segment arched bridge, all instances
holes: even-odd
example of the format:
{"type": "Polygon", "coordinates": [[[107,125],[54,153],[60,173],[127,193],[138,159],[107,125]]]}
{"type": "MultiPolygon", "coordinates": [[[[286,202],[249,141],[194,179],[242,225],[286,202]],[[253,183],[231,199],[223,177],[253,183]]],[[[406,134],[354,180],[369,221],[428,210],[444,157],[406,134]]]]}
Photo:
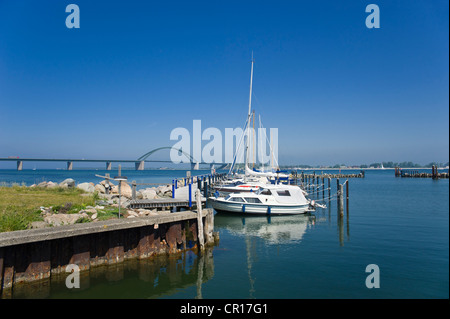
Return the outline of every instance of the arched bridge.
{"type": "Polygon", "coordinates": [[[0,158],[0,161],[4,162],[9,161],[17,161],[17,170],[23,170],[23,162],[67,162],[67,170],[73,170],[73,162],[86,162],[95,163],[102,162],[106,163],[106,170],[112,170],[112,163],[135,163],[135,170],[144,170],[144,166],[145,162],[168,163],[174,163],[170,160],[149,160],[148,158],[153,154],[159,151],[167,149],[174,149],[183,154],[188,158],[191,165],[191,170],[198,170],[200,164],[206,164],[217,169],[222,169],[229,165],[228,163],[210,163],[198,162],[189,154],[180,149],[178,149],[171,147],[160,147],[146,153],[140,157],[136,160],[107,159],[81,159],[63,158],[59,159],[43,158],[21,158],[17,156],[4,158],[0,158]]]}
{"type": "Polygon", "coordinates": [[[173,149],[177,151],[182,153],[184,155],[189,159],[191,163],[197,163],[191,155],[185,152],[181,149],[177,149],[172,147],[159,147],[161,148],[157,148],[145,154],[139,158],[137,159],[140,161],[145,160],[151,155],[158,151],[166,149],[170,149],[169,150],[173,149]]]}
{"type": "MultiPolygon", "coordinates": [[[[160,147],[146,153],[137,159],[141,162],[140,163],[147,160],[147,158],[151,155],[161,150],[175,150],[181,153],[186,156],[191,164],[192,169],[197,170],[199,169],[199,164],[209,164],[213,167],[217,165],[217,169],[221,169],[227,166],[229,164],[227,163],[205,163],[197,161],[189,154],[185,152],[181,149],[174,148],[174,147],[167,146],[165,147],[160,147]]],[[[140,168],[135,168],[138,169],[140,168]]]]}

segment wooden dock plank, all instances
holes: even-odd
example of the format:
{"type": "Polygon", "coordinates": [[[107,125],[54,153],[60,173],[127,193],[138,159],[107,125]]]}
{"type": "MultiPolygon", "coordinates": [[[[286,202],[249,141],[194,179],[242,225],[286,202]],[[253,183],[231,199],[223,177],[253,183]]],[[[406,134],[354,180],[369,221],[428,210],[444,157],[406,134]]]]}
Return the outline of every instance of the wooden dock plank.
{"type": "MultiPolygon", "coordinates": [[[[166,198],[168,199],[161,198],[163,199],[141,200],[131,200],[129,204],[130,209],[131,208],[153,208],[174,207],[188,207],[189,205],[189,200],[178,199],[166,198]]],[[[202,198],[200,202],[204,203],[206,202],[206,198],[202,198]]],[[[195,204],[194,200],[191,204],[195,204]]]]}

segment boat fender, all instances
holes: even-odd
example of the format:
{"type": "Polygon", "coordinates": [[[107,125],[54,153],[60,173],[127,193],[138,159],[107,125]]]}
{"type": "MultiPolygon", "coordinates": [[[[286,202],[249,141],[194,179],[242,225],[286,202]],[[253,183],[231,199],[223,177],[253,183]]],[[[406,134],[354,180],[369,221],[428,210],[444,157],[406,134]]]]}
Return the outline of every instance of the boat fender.
{"type": "Polygon", "coordinates": [[[243,204],[242,207],[242,212],[245,213],[245,204],[243,204]]]}
{"type": "Polygon", "coordinates": [[[311,206],[313,206],[314,208],[315,204],[315,200],[312,200],[311,202],[311,206]]]}

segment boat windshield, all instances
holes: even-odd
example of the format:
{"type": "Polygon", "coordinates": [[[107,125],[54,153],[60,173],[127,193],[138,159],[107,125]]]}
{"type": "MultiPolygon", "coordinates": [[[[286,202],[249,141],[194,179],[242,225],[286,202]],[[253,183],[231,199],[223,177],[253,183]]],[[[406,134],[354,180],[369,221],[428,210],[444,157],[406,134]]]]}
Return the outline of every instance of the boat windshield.
{"type": "Polygon", "coordinates": [[[235,197],[230,195],[232,194],[229,195],[225,197],[225,201],[238,202],[244,202],[244,199],[240,197],[235,197]]]}
{"type": "Polygon", "coordinates": [[[258,204],[262,202],[257,198],[255,197],[247,197],[245,198],[244,198],[247,203],[258,203],[258,204]]]}
{"type": "Polygon", "coordinates": [[[256,192],[257,195],[272,195],[271,191],[268,189],[263,188],[259,188],[256,192]]]}

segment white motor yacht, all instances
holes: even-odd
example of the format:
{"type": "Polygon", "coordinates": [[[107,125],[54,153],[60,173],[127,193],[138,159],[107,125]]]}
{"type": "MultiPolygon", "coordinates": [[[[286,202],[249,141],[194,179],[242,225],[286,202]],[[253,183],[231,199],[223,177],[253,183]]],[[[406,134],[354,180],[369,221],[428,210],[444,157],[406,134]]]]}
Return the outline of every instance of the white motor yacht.
{"type": "Polygon", "coordinates": [[[298,186],[292,185],[267,185],[262,186],[256,191],[242,193],[232,193],[225,197],[209,197],[208,200],[212,207],[219,212],[226,212],[252,214],[270,214],[274,215],[295,214],[301,214],[309,211],[314,207],[311,203],[304,195],[302,191],[298,186]]]}

